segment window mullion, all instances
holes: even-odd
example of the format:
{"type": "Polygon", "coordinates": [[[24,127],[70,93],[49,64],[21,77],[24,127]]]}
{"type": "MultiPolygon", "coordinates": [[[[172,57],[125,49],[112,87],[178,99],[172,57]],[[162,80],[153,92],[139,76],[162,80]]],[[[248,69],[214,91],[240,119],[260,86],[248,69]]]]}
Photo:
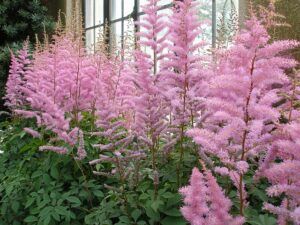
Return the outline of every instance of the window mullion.
{"type": "Polygon", "coordinates": [[[217,17],[216,4],[216,0],[212,0],[212,48],[215,48],[216,46],[216,37],[217,27],[216,29],[217,25],[217,17]]]}
{"type": "Polygon", "coordinates": [[[104,18],[104,22],[103,31],[105,36],[106,34],[105,40],[105,44],[109,45],[110,39],[110,32],[109,28],[108,31],[106,26],[110,26],[110,0],[104,0],[104,7],[103,5],[104,13],[103,11],[104,18]]]}
{"type": "Polygon", "coordinates": [[[121,5],[122,9],[122,13],[121,16],[122,14],[121,29],[122,29],[121,32],[121,49],[125,48],[124,47],[124,0],[122,0],[121,5]]]}
{"type": "MultiPolygon", "coordinates": [[[[97,0],[93,0],[93,25],[95,28],[96,22],[96,17],[95,19],[96,15],[95,15],[96,13],[96,6],[95,1],[97,0]]],[[[94,44],[93,43],[94,53],[96,49],[95,50],[96,42],[97,42],[96,39],[96,30],[94,27],[93,32],[94,42],[93,40],[94,44]]]]}

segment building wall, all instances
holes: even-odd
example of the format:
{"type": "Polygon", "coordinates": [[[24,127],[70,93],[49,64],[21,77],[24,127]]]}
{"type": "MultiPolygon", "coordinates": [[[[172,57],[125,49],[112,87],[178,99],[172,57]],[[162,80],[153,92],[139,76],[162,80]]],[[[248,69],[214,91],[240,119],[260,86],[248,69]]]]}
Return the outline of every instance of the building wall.
{"type": "MultiPolygon", "coordinates": [[[[273,39],[276,40],[291,39],[300,41],[300,0],[272,0],[276,2],[275,3],[276,12],[284,16],[285,18],[286,19],[281,20],[289,25],[290,26],[281,26],[273,27],[269,32],[273,39]]],[[[269,0],[254,0],[257,5],[259,4],[263,5],[267,7],[269,2],[269,0]]],[[[296,59],[300,61],[300,48],[298,48],[293,51],[293,55],[297,58],[296,59]]]]}
{"type": "Polygon", "coordinates": [[[240,0],[239,3],[239,19],[240,27],[244,26],[243,25],[243,21],[244,23],[247,14],[247,10],[249,2],[248,1],[250,0],[240,0]]]}

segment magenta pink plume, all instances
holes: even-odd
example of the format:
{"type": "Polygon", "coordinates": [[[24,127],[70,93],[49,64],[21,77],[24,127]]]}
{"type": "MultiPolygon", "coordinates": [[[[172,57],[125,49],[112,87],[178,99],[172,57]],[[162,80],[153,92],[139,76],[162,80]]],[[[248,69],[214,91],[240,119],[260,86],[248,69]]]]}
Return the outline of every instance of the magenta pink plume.
{"type": "Polygon", "coordinates": [[[24,128],[24,131],[29,134],[33,137],[37,138],[41,138],[41,134],[38,132],[30,128],[24,128]]]}
{"type": "Polygon", "coordinates": [[[4,98],[6,100],[5,105],[12,109],[19,109],[24,107],[26,103],[26,101],[23,90],[26,80],[26,74],[28,70],[31,63],[28,47],[29,48],[28,44],[29,43],[25,42],[22,49],[18,51],[15,56],[11,51],[11,62],[8,79],[6,85],[6,94],[4,98]]]}
{"type": "Polygon", "coordinates": [[[225,197],[224,193],[218,184],[211,172],[205,169],[203,173],[199,172],[198,168],[194,168],[190,180],[190,185],[180,189],[180,193],[184,196],[184,205],[181,209],[181,211],[186,220],[192,225],[204,225],[208,224],[215,225],[229,225],[234,224],[239,225],[243,224],[244,220],[240,217],[234,218],[229,213],[231,207],[231,203],[229,199],[225,197]]]}
{"type": "Polygon", "coordinates": [[[205,45],[203,41],[199,37],[202,33],[201,24],[198,18],[199,13],[197,10],[198,3],[196,1],[188,0],[181,1],[177,0],[174,4],[168,23],[169,31],[167,38],[169,40],[168,51],[162,65],[161,87],[164,91],[164,94],[169,102],[172,118],[171,118],[173,126],[194,126],[198,114],[201,110],[203,105],[202,101],[207,92],[207,86],[205,80],[202,58],[200,56],[199,49],[205,45]]]}
{"type": "Polygon", "coordinates": [[[207,154],[216,156],[223,162],[223,166],[233,170],[229,174],[233,184],[237,187],[241,204],[240,212],[242,216],[246,203],[246,195],[243,182],[243,174],[247,173],[248,167],[247,160],[262,153],[270,149],[271,132],[280,117],[280,109],[272,107],[279,99],[277,93],[281,90],[272,86],[275,83],[283,85],[289,81],[284,69],[292,68],[296,65],[296,61],[283,55],[282,52],[297,47],[299,43],[292,41],[280,41],[269,44],[270,38],[267,31],[261,23],[256,17],[252,16],[245,24],[245,29],[238,34],[233,45],[226,51],[220,54],[216,53],[217,60],[214,71],[215,75],[209,80],[209,95],[205,103],[206,111],[209,115],[203,127],[190,130],[187,134],[194,139],[195,142],[202,147],[207,154]]]}
{"type": "Polygon", "coordinates": [[[41,151],[52,151],[59,154],[67,154],[68,150],[68,149],[64,147],[50,146],[42,146],[38,149],[41,151]]]}

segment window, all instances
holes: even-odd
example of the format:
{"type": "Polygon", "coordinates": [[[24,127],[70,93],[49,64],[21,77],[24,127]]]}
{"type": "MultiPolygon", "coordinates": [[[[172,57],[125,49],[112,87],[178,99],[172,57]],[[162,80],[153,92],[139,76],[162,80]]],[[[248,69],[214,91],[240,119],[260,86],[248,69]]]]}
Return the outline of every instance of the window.
{"type": "MultiPolygon", "coordinates": [[[[87,48],[93,51],[94,49],[94,45],[100,32],[102,32],[106,21],[110,24],[111,29],[110,42],[113,42],[119,45],[119,47],[123,47],[124,41],[124,35],[127,31],[135,29],[133,21],[143,17],[143,13],[140,6],[145,4],[148,0],[84,0],[84,14],[85,20],[86,42],[87,48]]],[[[218,37],[217,33],[221,31],[228,30],[228,24],[233,21],[231,17],[234,13],[238,16],[238,4],[239,0],[195,0],[200,2],[199,17],[209,21],[204,28],[204,38],[210,42],[215,48],[218,37]]],[[[162,12],[171,13],[172,0],[162,0],[160,3],[162,12]]]]}
{"type": "Polygon", "coordinates": [[[86,44],[88,49],[92,50],[93,46],[94,42],[95,43],[100,31],[101,26],[103,26],[104,22],[104,0],[85,0],[84,3],[84,14],[85,22],[84,20],[86,35],[86,44]]]}

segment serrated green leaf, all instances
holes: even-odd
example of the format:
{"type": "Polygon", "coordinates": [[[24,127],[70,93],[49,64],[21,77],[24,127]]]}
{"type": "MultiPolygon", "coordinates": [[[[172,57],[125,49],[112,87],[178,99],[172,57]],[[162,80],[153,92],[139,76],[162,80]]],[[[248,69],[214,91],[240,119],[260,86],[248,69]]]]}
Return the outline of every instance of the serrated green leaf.
{"type": "Polygon", "coordinates": [[[174,208],[170,208],[172,209],[169,209],[163,212],[165,214],[169,216],[175,217],[179,217],[182,216],[179,210],[180,209],[174,208]]]}
{"type": "Polygon", "coordinates": [[[133,212],[131,214],[131,215],[135,222],[136,221],[137,221],[139,217],[140,217],[142,213],[141,211],[142,210],[137,209],[133,210],[133,212]]]}
{"type": "Polygon", "coordinates": [[[154,200],[151,204],[151,208],[156,212],[160,206],[164,204],[164,202],[158,199],[156,200],[154,200]]]}
{"type": "Polygon", "coordinates": [[[59,178],[59,174],[58,169],[54,166],[56,165],[53,165],[50,170],[50,174],[54,179],[58,179],[59,178]]]}
{"type": "Polygon", "coordinates": [[[18,212],[20,205],[21,204],[17,201],[13,201],[12,206],[11,206],[13,211],[16,213],[18,212]]]}
{"type": "Polygon", "coordinates": [[[183,218],[173,217],[168,217],[164,218],[161,222],[162,225],[185,225],[187,224],[183,218]]]}
{"type": "Polygon", "coordinates": [[[166,192],[162,194],[161,195],[161,196],[168,199],[169,198],[173,198],[175,195],[176,197],[176,195],[170,192],[166,192]]]}
{"type": "Polygon", "coordinates": [[[34,198],[29,198],[26,203],[25,206],[25,208],[27,208],[32,205],[35,200],[34,198]]]}
{"type": "Polygon", "coordinates": [[[74,196],[70,196],[65,199],[67,200],[71,203],[75,204],[80,205],[81,203],[80,199],[74,196]]]}
{"type": "Polygon", "coordinates": [[[94,191],[93,190],[93,194],[98,197],[103,197],[104,195],[102,191],[98,190],[94,191]]]}
{"type": "Polygon", "coordinates": [[[51,221],[51,216],[49,213],[43,222],[43,225],[49,225],[51,221]]]}
{"type": "Polygon", "coordinates": [[[60,206],[56,206],[54,209],[57,214],[58,212],[58,214],[63,216],[67,216],[69,212],[66,207],[60,206]]]}
{"type": "Polygon", "coordinates": [[[37,217],[33,216],[29,216],[25,218],[24,221],[24,222],[29,223],[36,222],[37,221],[37,217]]]}

